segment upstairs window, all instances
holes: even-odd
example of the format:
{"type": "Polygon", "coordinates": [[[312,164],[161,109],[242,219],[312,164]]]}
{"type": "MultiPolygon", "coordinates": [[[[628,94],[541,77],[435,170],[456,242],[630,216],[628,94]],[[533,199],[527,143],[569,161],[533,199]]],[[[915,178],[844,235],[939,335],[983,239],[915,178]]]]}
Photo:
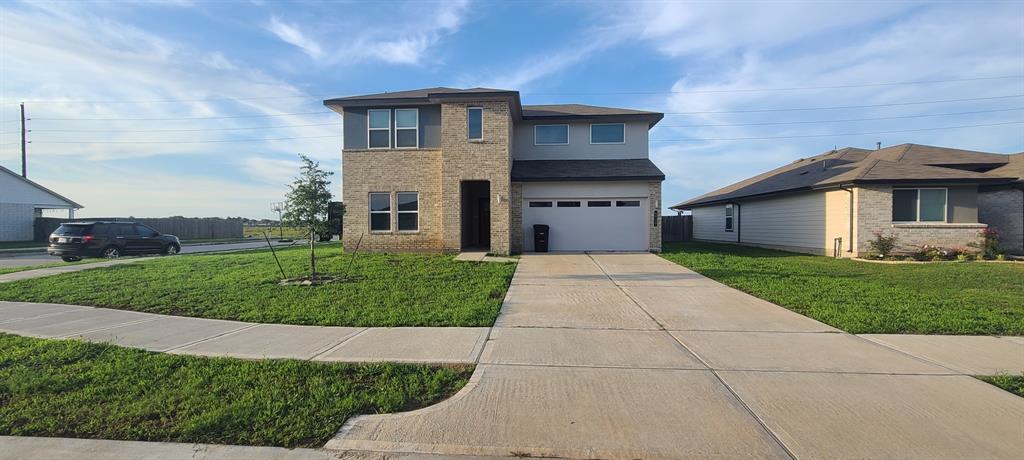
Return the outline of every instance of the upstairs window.
{"type": "Polygon", "coordinates": [[[897,222],[944,222],[948,219],[946,215],[947,207],[947,188],[923,188],[921,189],[894,189],[892,194],[893,198],[893,206],[892,221],[897,222]]]}
{"type": "Polygon", "coordinates": [[[368,123],[368,148],[391,148],[390,123],[390,110],[386,109],[372,109],[367,111],[368,123]]]}
{"type": "Polygon", "coordinates": [[[467,110],[467,138],[470,140],[483,140],[482,129],[482,120],[483,108],[479,107],[469,107],[467,110]]]}
{"type": "Polygon", "coordinates": [[[728,204],[725,208],[725,232],[733,232],[734,214],[734,208],[732,204],[728,204]]]}
{"type": "Polygon", "coordinates": [[[590,144],[624,144],[625,128],[623,123],[615,124],[590,124],[590,144]]]}
{"type": "Polygon", "coordinates": [[[568,125],[535,125],[535,145],[568,145],[568,125]]]}
{"type": "Polygon", "coordinates": [[[395,109],[395,124],[396,132],[395,139],[397,148],[418,148],[418,109],[395,109]]]}

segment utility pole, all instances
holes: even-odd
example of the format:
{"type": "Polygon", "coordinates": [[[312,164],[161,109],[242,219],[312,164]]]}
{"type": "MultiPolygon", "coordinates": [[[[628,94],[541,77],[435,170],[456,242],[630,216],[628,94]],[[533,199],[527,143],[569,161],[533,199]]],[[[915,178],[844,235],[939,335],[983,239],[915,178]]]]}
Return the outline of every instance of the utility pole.
{"type": "Polygon", "coordinates": [[[23,178],[27,178],[27,170],[26,143],[26,138],[25,111],[24,104],[23,101],[20,105],[21,121],[21,145],[22,167],[22,174],[23,178]]]}

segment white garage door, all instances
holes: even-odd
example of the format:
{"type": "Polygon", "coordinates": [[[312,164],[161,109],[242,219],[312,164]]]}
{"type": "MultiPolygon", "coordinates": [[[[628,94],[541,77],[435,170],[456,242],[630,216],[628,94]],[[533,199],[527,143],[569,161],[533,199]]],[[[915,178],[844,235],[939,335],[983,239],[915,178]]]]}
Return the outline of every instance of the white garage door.
{"type": "Polygon", "coordinates": [[[554,199],[528,198],[523,201],[524,246],[526,251],[533,251],[533,224],[545,224],[550,226],[549,251],[648,251],[647,198],[628,197],[606,198],[578,198],[568,197],[554,199]]]}

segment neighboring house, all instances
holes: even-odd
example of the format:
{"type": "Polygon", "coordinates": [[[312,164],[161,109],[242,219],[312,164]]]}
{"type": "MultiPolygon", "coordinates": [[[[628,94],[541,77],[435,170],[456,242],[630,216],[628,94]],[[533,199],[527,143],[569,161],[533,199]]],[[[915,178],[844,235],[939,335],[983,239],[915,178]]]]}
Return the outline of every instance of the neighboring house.
{"type": "Polygon", "coordinates": [[[67,209],[69,219],[73,218],[75,209],[82,209],[81,205],[62,196],[0,165],[0,241],[29,241],[33,240],[34,217],[41,217],[45,209],[67,209]]]}
{"type": "Polygon", "coordinates": [[[483,88],[463,89],[435,88],[325,100],[324,105],[343,115],[343,199],[347,210],[343,229],[345,247],[389,251],[454,251],[478,249],[500,254],[533,251],[533,224],[550,225],[550,251],[614,250],[655,251],[661,250],[660,217],[662,172],[648,159],[648,130],[664,117],[661,113],[571,104],[537,106],[521,105],[518,92],[483,88]]]}
{"type": "Polygon", "coordinates": [[[1002,248],[1011,252],[1024,252],[1024,153],[1007,155],[912,144],[903,144],[878,150],[868,150],[849,147],[804,159],[673,206],[672,210],[692,210],[693,237],[698,240],[731,242],[818,254],[857,256],[867,252],[876,232],[897,235],[901,251],[912,251],[921,246],[964,247],[979,241],[978,233],[989,225],[1000,232],[1002,248]]]}

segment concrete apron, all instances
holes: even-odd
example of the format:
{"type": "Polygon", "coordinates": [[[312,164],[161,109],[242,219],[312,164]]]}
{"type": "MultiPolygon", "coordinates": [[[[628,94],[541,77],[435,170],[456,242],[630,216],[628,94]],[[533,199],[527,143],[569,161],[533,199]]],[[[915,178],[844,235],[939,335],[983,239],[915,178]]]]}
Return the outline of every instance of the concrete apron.
{"type": "MultiPolygon", "coordinates": [[[[591,458],[750,457],[759,458],[852,457],[901,458],[1016,458],[1024,448],[1024,400],[929,359],[849,334],[722,285],[652,254],[529,254],[522,257],[497,322],[485,345],[476,371],[463,391],[437,405],[407,413],[361,416],[350,419],[326,449],[404,453],[591,458]]],[[[1023,351],[1024,344],[1006,340],[1023,351]]]]}

